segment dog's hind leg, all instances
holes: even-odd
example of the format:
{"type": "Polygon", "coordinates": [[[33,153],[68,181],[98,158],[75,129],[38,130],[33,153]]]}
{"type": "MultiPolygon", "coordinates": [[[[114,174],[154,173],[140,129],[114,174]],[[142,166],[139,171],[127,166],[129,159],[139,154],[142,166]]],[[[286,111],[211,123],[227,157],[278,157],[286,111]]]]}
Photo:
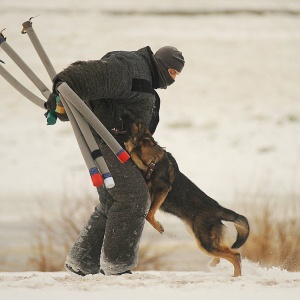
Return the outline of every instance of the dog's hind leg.
{"type": "Polygon", "coordinates": [[[226,246],[219,246],[215,248],[208,249],[204,248],[200,241],[196,238],[199,248],[208,254],[214,256],[214,257],[210,263],[210,266],[214,267],[215,266],[219,263],[221,258],[225,259],[233,264],[234,270],[234,275],[232,276],[236,277],[241,276],[241,256],[238,252],[233,250],[226,246]]]}
{"type": "Polygon", "coordinates": [[[156,211],[160,208],[161,205],[164,201],[167,196],[168,192],[164,192],[157,194],[153,195],[153,197],[150,209],[146,217],[146,219],[155,229],[161,233],[165,232],[164,231],[164,228],[162,224],[155,219],[155,215],[156,211]]]}
{"type": "Polygon", "coordinates": [[[233,250],[226,246],[224,246],[212,251],[213,256],[214,255],[216,255],[220,258],[226,259],[227,260],[233,264],[234,268],[234,275],[232,276],[236,277],[241,276],[241,254],[233,250]]]}
{"type": "Polygon", "coordinates": [[[209,224],[206,219],[206,222],[199,222],[196,227],[193,227],[193,231],[199,248],[208,254],[214,257],[213,261],[214,263],[221,259],[225,259],[233,264],[234,270],[234,277],[241,276],[241,255],[236,251],[231,249],[223,244],[223,224],[217,222],[213,224],[209,224]]]}

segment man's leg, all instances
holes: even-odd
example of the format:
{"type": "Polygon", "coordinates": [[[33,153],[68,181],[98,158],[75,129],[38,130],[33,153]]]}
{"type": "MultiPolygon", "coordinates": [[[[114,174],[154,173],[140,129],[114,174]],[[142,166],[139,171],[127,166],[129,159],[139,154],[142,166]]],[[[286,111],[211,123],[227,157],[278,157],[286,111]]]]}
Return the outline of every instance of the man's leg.
{"type": "Polygon", "coordinates": [[[116,186],[108,190],[103,187],[98,188],[98,192],[100,197],[100,203],[81,232],[67,257],[66,264],[66,269],[71,269],[76,273],[83,275],[100,273],[100,266],[106,275],[122,273],[135,267],[137,263],[138,248],[147,213],[150,207],[150,196],[145,182],[140,172],[131,160],[122,165],[105,143],[100,142],[100,147],[107,164],[114,179],[116,186]],[[101,266],[99,264],[99,257],[101,257],[101,266]]]}
{"type": "Polygon", "coordinates": [[[147,185],[140,171],[131,160],[123,164],[119,161],[111,151],[104,143],[100,143],[101,150],[116,184],[114,188],[107,190],[111,197],[112,201],[112,205],[108,206],[106,226],[100,260],[101,268],[106,275],[117,274],[134,268],[137,264],[138,248],[144,225],[146,216],[150,207],[150,197],[147,185]]]}
{"type": "Polygon", "coordinates": [[[94,274],[99,273],[100,267],[100,254],[104,236],[105,232],[106,222],[106,218],[103,212],[102,206],[101,202],[95,209],[87,223],[79,235],[76,241],[69,252],[66,260],[65,265],[66,269],[83,276],[89,274],[94,274]]]}

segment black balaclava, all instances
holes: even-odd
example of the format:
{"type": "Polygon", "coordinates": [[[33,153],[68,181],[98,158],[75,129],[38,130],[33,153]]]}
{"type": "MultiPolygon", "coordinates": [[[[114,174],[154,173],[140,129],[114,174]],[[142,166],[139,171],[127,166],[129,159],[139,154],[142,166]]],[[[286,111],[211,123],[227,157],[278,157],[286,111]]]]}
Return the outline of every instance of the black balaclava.
{"type": "Polygon", "coordinates": [[[159,80],[158,87],[161,88],[165,89],[175,81],[171,76],[168,71],[169,68],[174,69],[179,72],[181,72],[184,66],[185,62],[184,58],[181,52],[174,47],[170,46],[164,46],[157,50],[157,51],[153,56],[155,63],[156,61],[157,68],[159,75],[159,80]]]}

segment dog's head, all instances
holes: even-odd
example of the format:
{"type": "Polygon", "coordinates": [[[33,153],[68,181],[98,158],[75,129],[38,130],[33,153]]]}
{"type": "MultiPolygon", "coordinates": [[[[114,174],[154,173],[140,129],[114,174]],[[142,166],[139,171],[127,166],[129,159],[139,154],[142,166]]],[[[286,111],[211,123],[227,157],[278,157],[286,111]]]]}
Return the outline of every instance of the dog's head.
{"type": "Polygon", "coordinates": [[[127,132],[128,138],[126,142],[125,143],[124,142],[126,150],[130,153],[129,154],[135,149],[142,148],[150,148],[156,146],[157,144],[150,132],[146,127],[142,121],[138,120],[134,120],[128,115],[123,115],[122,118],[125,124],[127,132]]]}

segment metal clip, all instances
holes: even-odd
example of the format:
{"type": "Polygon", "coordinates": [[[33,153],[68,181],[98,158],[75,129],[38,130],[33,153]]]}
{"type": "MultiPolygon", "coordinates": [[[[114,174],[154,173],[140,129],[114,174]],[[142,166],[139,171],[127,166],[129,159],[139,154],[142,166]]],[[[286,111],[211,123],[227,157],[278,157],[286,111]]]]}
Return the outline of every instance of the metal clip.
{"type": "Polygon", "coordinates": [[[31,20],[34,18],[38,17],[40,15],[36,15],[38,16],[32,17],[30,18],[29,21],[27,21],[22,24],[23,26],[21,33],[24,34],[26,34],[26,29],[30,27],[32,27],[32,23],[31,20]]]}
{"type": "Polygon", "coordinates": [[[5,38],[2,32],[7,28],[5,28],[1,30],[0,33],[0,44],[5,41],[6,41],[6,36],[5,38]]]}

